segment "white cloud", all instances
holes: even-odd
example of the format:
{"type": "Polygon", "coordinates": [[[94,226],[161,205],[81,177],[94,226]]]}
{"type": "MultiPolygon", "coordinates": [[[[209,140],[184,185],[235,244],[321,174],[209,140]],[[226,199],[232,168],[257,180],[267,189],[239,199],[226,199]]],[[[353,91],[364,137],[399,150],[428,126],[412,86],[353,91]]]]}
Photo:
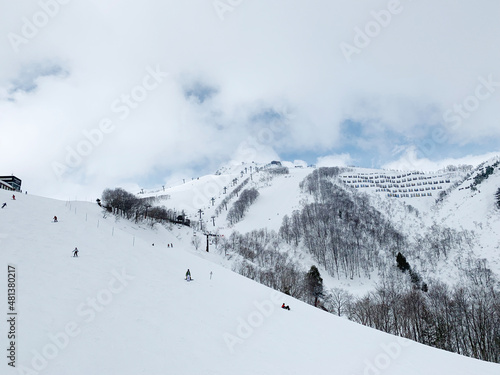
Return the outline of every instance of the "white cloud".
{"type": "Polygon", "coordinates": [[[335,166],[340,167],[345,167],[349,166],[353,164],[353,160],[351,156],[348,154],[339,154],[335,155],[330,155],[322,157],[318,157],[316,165],[318,167],[331,167],[335,166]]]}
{"type": "MultiPolygon", "coordinates": [[[[361,2],[279,0],[271,3],[261,0],[243,2],[220,19],[210,1],[133,1],[99,0],[61,4],[44,26],[32,28],[33,37],[23,34],[42,10],[40,3],[56,4],[57,0],[28,3],[10,2],[4,5],[0,33],[4,38],[0,39],[0,110],[1,150],[0,171],[13,171],[23,179],[28,189],[41,194],[55,196],[54,185],[62,196],[72,195],[75,190],[98,194],[103,187],[168,179],[160,174],[180,175],[183,170],[214,170],[221,162],[248,158],[248,144],[255,150],[255,158],[278,159],[280,153],[308,152],[333,153],[342,146],[341,123],[347,119],[363,122],[375,136],[388,130],[411,139],[419,139],[419,125],[436,126],[443,123],[443,113],[473,94],[480,76],[500,80],[499,22],[500,2],[475,3],[446,0],[437,3],[429,0],[401,1],[402,9],[349,64],[340,50],[341,43],[353,43],[356,27],[363,29],[373,18],[371,11],[387,9],[387,1],[361,2]],[[82,131],[95,129],[104,118],[112,119],[115,128],[66,176],[58,181],[52,167],[54,161],[64,161],[70,149],[85,140],[82,131]],[[142,85],[148,68],[158,66],[169,75],[122,119],[112,109],[113,103],[142,85]],[[48,62],[61,66],[67,76],[45,76],[36,80],[36,91],[12,93],[14,101],[5,100],[9,89],[25,68],[48,62]],[[254,123],[251,118],[256,112],[270,108],[288,114],[278,123],[254,123]],[[186,97],[187,83],[216,88],[206,101],[186,97]],[[16,52],[7,36],[13,33],[25,39],[16,52]]],[[[499,138],[500,86],[462,123],[459,131],[450,131],[449,142],[465,144],[499,138]]],[[[371,139],[359,139],[360,148],[371,139]]]]}
{"type": "Polygon", "coordinates": [[[485,161],[499,156],[499,152],[494,152],[478,155],[467,155],[457,158],[445,158],[440,160],[432,161],[424,157],[419,157],[415,147],[409,147],[402,155],[399,159],[388,163],[381,167],[385,169],[398,170],[416,170],[426,172],[438,171],[449,165],[459,166],[460,165],[471,165],[475,167],[485,161]]]}

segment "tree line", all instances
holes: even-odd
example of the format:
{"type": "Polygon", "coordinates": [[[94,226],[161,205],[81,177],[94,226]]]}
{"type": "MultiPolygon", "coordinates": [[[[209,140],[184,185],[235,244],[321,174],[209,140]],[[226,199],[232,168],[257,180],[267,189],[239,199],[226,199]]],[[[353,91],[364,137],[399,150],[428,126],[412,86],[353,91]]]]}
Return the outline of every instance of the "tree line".
{"type": "Polygon", "coordinates": [[[230,201],[235,197],[238,197],[242,189],[249,183],[250,179],[250,177],[249,177],[244,180],[232,191],[227,195],[217,207],[215,211],[216,216],[217,216],[221,213],[223,209],[227,210],[227,206],[230,201]]]}
{"type": "Polygon", "coordinates": [[[267,172],[271,175],[284,175],[289,174],[289,168],[284,166],[278,166],[276,167],[272,167],[265,170],[267,172]]]}
{"type": "Polygon", "coordinates": [[[238,222],[242,220],[245,214],[249,208],[258,197],[260,193],[254,188],[244,190],[228,212],[227,216],[227,220],[231,226],[238,222]]]}
{"type": "Polygon", "coordinates": [[[281,240],[276,232],[262,229],[243,234],[234,231],[230,237],[219,242],[219,251],[226,253],[229,259],[233,259],[233,270],[251,279],[336,315],[345,317],[361,324],[392,334],[400,336],[434,347],[487,361],[500,362],[500,296],[499,283],[484,260],[471,260],[462,271],[461,281],[451,287],[439,280],[429,280],[425,288],[416,286],[410,272],[411,268],[405,258],[399,253],[389,267],[381,272],[380,280],[375,290],[359,297],[354,296],[344,289],[339,288],[325,289],[318,268],[313,265],[308,271],[289,255],[290,250],[281,240]]]}
{"type": "Polygon", "coordinates": [[[361,324],[410,339],[430,346],[487,361],[500,363],[500,292],[498,282],[482,261],[478,261],[463,273],[463,280],[451,287],[444,283],[436,280],[431,280],[426,293],[404,280],[389,277],[384,278],[374,291],[356,299],[341,289],[333,290],[326,301],[329,311],[346,317],[361,324]]]}
{"type": "Polygon", "coordinates": [[[339,173],[338,169],[333,171],[323,171],[319,168],[315,176],[307,178],[300,187],[313,196],[314,202],[306,204],[301,210],[294,211],[291,216],[285,215],[279,233],[281,237],[287,244],[305,247],[319,264],[327,270],[329,274],[338,278],[343,277],[350,278],[368,276],[375,270],[384,266],[386,252],[393,256],[407,245],[407,239],[378,211],[370,204],[366,195],[347,191],[345,188],[329,181],[329,177],[339,173]],[[321,172],[326,177],[320,177],[321,172]]]}
{"type": "Polygon", "coordinates": [[[226,254],[228,258],[233,260],[233,271],[267,286],[313,305],[318,304],[323,292],[322,278],[316,266],[312,266],[307,273],[300,264],[291,258],[287,251],[283,251],[283,247],[277,232],[262,229],[243,234],[235,231],[227,238],[220,239],[218,245],[219,252],[226,254]]]}
{"type": "Polygon", "coordinates": [[[121,188],[114,189],[105,189],[102,194],[102,199],[97,199],[97,203],[109,212],[131,220],[139,221],[144,219],[151,220],[152,223],[176,223],[189,226],[190,223],[183,212],[178,213],[174,210],[152,205],[159,200],[155,197],[139,198],[132,194],[121,188]]]}
{"type": "MultiPolygon", "coordinates": [[[[334,180],[343,170],[339,168],[319,168],[304,179],[299,187],[313,199],[284,219],[278,233],[264,229],[244,234],[236,232],[220,242],[220,249],[233,260],[233,270],[245,276],[311,304],[365,325],[442,349],[488,361],[500,362],[500,290],[498,282],[485,261],[466,257],[467,250],[472,248],[474,237],[470,231],[460,231],[435,224],[410,238],[395,228],[393,224],[371,205],[368,196],[345,187],[334,180]],[[338,288],[326,290],[313,283],[306,281],[308,272],[298,261],[302,248],[306,248],[315,262],[329,274],[338,278],[370,277],[376,271],[380,281],[375,290],[361,297],[355,297],[346,291],[338,288]],[[451,254],[461,254],[461,281],[451,286],[437,280],[423,280],[419,269],[433,269],[439,260],[448,259],[451,254]]],[[[314,271],[315,277],[322,277],[314,271]]]]}

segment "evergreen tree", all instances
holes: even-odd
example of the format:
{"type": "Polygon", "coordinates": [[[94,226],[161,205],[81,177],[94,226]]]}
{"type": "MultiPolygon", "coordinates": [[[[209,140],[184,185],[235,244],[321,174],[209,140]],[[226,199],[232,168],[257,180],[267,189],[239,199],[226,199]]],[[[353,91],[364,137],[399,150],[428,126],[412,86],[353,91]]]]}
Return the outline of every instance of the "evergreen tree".
{"type": "Polygon", "coordinates": [[[397,265],[397,267],[403,272],[405,272],[411,269],[411,268],[405,257],[399,252],[398,253],[396,257],[397,265]]]}
{"type": "Polygon", "coordinates": [[[410,269],[409,271],[411,282],[417,286],[420,289],[421,278],[419,274],[410,269]]]}
{"type": "Polygon", "coordinates": [[[310,269],[306,275],[306,286],[308,294],[312,297],[314,297],[314,306],[317,306],[319,298],[323,295],[323,281],[320,275],[320,273],[316,266],[312,265],[310,269]]]}
{"type": "Polygon", "coordinates": [[[500,207],[500,189],[499,187],[495,195],[496,200],[496,204],[499,209],[500,207]]]}

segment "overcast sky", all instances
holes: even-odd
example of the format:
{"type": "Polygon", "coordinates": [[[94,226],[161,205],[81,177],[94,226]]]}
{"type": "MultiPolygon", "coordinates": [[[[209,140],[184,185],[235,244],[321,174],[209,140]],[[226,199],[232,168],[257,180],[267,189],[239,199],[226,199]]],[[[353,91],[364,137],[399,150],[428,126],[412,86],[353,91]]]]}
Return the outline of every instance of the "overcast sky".
{"type": "Polygon", "coordinates": [[[188,178],[214,172],[221,164],[240,161],[303,160],[308,164],[427,169],[484,158],[500,151],[500,2],[496,0],[403,0],[399,1],[269,0],[104,0],[70,1],[66,0],[2,1],[0,24],[0,175],[13,173],[23,180],[23,188],[34,194],[62,198],[96,199],[105,187],[123,187],[133,191],[171,185],[188,178]]]}

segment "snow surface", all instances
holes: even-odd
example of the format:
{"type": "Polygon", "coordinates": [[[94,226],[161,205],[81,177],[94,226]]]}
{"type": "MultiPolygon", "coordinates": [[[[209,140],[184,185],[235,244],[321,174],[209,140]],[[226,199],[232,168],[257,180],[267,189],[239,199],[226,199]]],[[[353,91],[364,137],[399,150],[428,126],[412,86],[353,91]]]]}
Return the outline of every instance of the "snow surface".
{"type": "MultiPolygon", "coordinates": [[[[0,212],[0,255],[4,285],[0,290],[0,298],[7,309],[7,264],[15,266],[17,283],[16,369],[9,367],[3,355],[2,374],[49,374],[53,375],[126,374],[301,374],[322,373],[347,375],[360,374],[422,374],[487,375],[500,374],[500,365],[468,358],[398,338],[339,318],[244,278],[214,263],[219,259],[216,254],[195,251],[189,243],[192,234],[188,228],[152,229],[110,216],[105,218],[97,204],[59,201],[20,193],[14,202],[9,192],[0,191],[0,202],[8,202],[0,212]],[[195,281],[187,283],[183,276],[189,267],[195,281]],[[278,308],[283,301],[291,306],[291,312],[278,308]],[[75,245],[81,250],[78,259],[71,256],[75,245]],[[58,215],[59,223],[51,222],[53,215],[58,215]]],[[[4,348],[8,347],[6,312],[1,327],[4,348]]]]}
{"type": "Polygon", "coordinates": [[[259,196],[255,203],[251,205],[243,220],[230,229],[245,233],[255,229],[265,228],[278,232],[285,215],[291,215],[293,211],[301,209],[300,202],[304,198],[301,194],[299,184],[305,177],[314,170],[308,168],[306,169],[292,170],[290,174],[275,176],[268,184],[264,182],[264,187],[258,180],[256,184],[259,188],[259,196]]]}
{"type": "MultiPolygon", "coordinates": [[[[465,172],[432,172],[406,176],[412,178],[411,183],[432,182],[432,185],[418,185],[414,187],[436,187],[431,197],[418,197],[402,198],[390,197],[375,186],[362,187],[351,190],[367,194],[371,199],[371,203],[384,214],[393,225],[411,238],[425,233],[435,224],[460,230],[473,230],[474,238],[472,253],[473,257],[488,259],[488,265],[496,274],[500,276],[500,213],[494,206],[494,193],[500,185],[500,174],[498,169],[479,186],[478,193],[465,188],[472,182],[474,174],[466,181],[452,190],[440,205],[435,203],[440,193],[465,177],[465,172]],[[426,180],[413,180],[414,177],[426,177],[426,180]],[[451,182],[439,183],[442,180],[451,182]],[[410,206],[416,210],[410,211],[410,206]]],[[[221,168],[216,175],[203,176],[173,187],[140,196],[155,196],[168,195],[169,199],[156,203],[179,211],[184,210],[195,225],[200,219],[198,210],[202,210],[203,229],[229,237],[234,230],[244,233],[261,228],[278,231],[284,215],[290,215],[295,209],[300,209],[303,203],[311,200],[311,196],[300,192],[299,184],[314,168],[294,168],[292,163],[283,163],[289,167],[289,174],[271,177],[264,171],[252,174],[252,179],[244,188],[255,187],[259,192],[259,197],[250,207],[243,220],[232,226],[227,225],[226,217],[227,211],[223,210],[217,216],[215,211],[224,198],[229,194],[245,179],[250,177],[250,169],[266,167],[262,164],[250,163],[246,164],[234,164],[221,168]],[[237,185],[231,184],[234,178],[238,179],[237,185]]],[[[442,259],[437,263],[417,269],[425,279],[439,277],[442,281],[453,283],[458,282],[459,276],[457,259],[465,260],[469,254],[465,251],[450,253],[447,259],[442,259]]],[[[375,272],[370,278],[340,279],[329,277],[324,269],[319,268],[327,288],[341,287],[360,297],[372,290],[379,277],[375,272]]],[[[339,180],[350,181],[358,180],[353,176],[373,177],[374,182],[376,176],[394,176],[396,181],[410,172],[352,167],[346,172],[342,173],[339,180]]],[[[305,271],[316,263],[306,252],[289,252],[289,256],[303,264],[305,271]]],[[[419,261],[406,254],[411,264],[417,267],[419,261]]],[[[218,263],[231,267],[227,260],[219,259],[218,263]]],[[[236,196],[227,205],[228,210],[236,200],[236,196]]],[[[499,159],[494,158],[484,163],[488,165],[499,159]]],[[[204,237],[199,248],[204,248],[204,237]]],[[[347,186],[357,185],[352,183],[347,186]]]]}
{"type": "Polygon", "coordinates": [[[475,173],[471,178],[460,185],[447,197],[439,208],[436,215],[436,221],[451,227],[471,230],[477,233],[478,243],[473,252],[480,258],[488,259],[490,268],[498,275],[500,274],[500,211],[495,206],[495,194],[500,187],[500,171],[497,167],[492,175],[491,175],[478,186],[476,191],[465,188],[471,184],[475,173]]]}

